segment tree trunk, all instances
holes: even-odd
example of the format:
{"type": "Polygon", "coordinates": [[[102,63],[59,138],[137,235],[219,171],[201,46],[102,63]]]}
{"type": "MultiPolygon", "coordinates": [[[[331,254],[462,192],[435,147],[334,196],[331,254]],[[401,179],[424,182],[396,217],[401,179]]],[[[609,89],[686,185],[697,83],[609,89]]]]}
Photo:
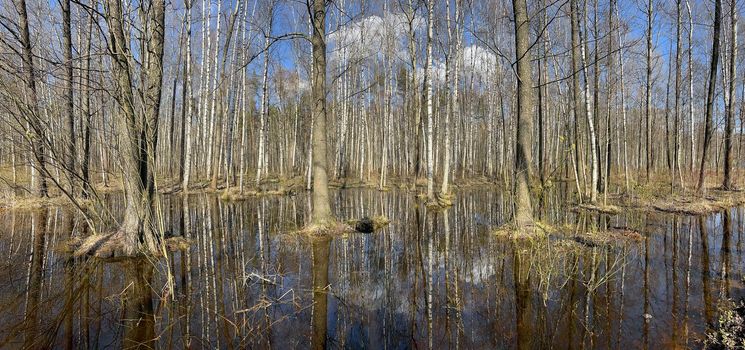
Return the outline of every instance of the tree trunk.
{"type": "MultiPolygon", "coordinates": [[[[623,154],[624,172],[626,191],[631,192],[628,156],[628,140],[629,134],[627,128],[627,113],[625,92],[624,62],[623,51],[619,49],[619,68],[620,92],[620,99],[622,119],[623,139],[623,154]]],[[[619,41],[619,48],[625,46],[619,29],[617,33],[619,41]]]]}
{"type": "MultiPolygon", "coordinates": [[[[684,187],[683,182],[681,166],[681,158],[680,145],[681,141],[680,122],[680,94],[681,72],[681,8],[681,0],[676,0],[676,45],[675,68],[676,72],[675,83],[675,97],[674,106],[675,110],[674,125],[674,156],[675,168],[681,187],[684,187]]],[[[673,175],[674,178],[677,175],[673,175]]]]}
{"type": "Polygon", "coordinates": [[[259,129],[258,152],[258,159],[255,183],[257,190],[259,190],[261,178],[267,171],[266,167],[268,163],[267,158],[267,137],[268,102],[268,73],[270,53],[269,54],[270,37],[272,28],[274,3],[270,2],[269,14],[268,33],[265,38],[264,49],[264,62],[262,78],[262,97],[260,115],[259,120],[260,124],[259,129]]]}
{"type": "Polygon", "coordinates": [[[452,93],[448,93],[449,98],[444,125],[445,139],[443,167],[443,176],[442,185],[440,193],[442,198],[446,198],[449,194],[450,163],[451,153],[451,118],[454,119],[459,115],[458,92],[459,81],[458,76],[460,53],[461,34],[460,29],[460,0],[455,0],[455,35],[451,30],[450,14],[449,6],[450,0],[447,0],[448,22],[448,42],[451,46],[448,59],[446,73],[448,78],[452,77],[452,87],[446,82],[448,90],[452,89],[452,93]],[[449,70],[450,66],[454,66],[453,70],[449,70]]]}
{"type": "Polygon", "coordinates": [[[688,42],[687,64],[688,68],[688,88],[689,106],[688,110],[690,125],[690,155],[691,153],[689,173],[693,174],[696,161],[696,155],[695,124],[693,110],[693,68],[692,61],[693,25],[692,13],[689,1],[686,0],[686,7],[689,19],[688,42]]]}
{"type": "Polygon", "coordinates": [[[708,82],[708,86],[706,104],[704,139],[697,188],[697,194],[703,194],[705,187],[705,167],[713,130],[713,115],[717,73],[719,57],[719,47],[721,20],[721,0],[715,0],[714,24],[713,29],[711,58],[708,82]]]}
{"type": "Polygon", "coordinates": [[[142,63],[145,76],[144,114],[136,112],[134,102],[133,83],[131,79],[131,66],[129,61],[132,56],[125,34],[121,0],[106,0],[106,19],[110,34],[110,53],[112,61],[112,71],[117,87],[116,99],[120,106],[122,115],[118,124],[122,152],[121,156],[126,207],[122,224],[117,234],[110,238],[111,251],[97,250],[96,255],[120,255],[155,254],[159,252],[160,238],[155,234],[152,207],[154,188],[155,147],[157,143],[157,126],[160,104],[163,69],[162,65],[165,22],[165,0],[154,0],[150,5],[146,26],[147,46],[147,59],[142,63]]]}
{"type": "MultiPolygon", "coordinates": [[[[580,169],[580,160],[579,126],[579,116],[583,108],[581,102],[579,80],[581,67],[580,66],[580,53],[579,20],[577,10],[578,5],[576,0],[571,0],[569,4],[570,8],[571,36],[571,60],[572,84],[571,88],[572,94],[572,102],[571,104],[574,122],[573,124],[574,154],[575,171],[576,175],[585,174],[580,169]]],[[[581,201],[585,193],[577,193],[581,201]]]]}
{"type": "Polygon", "coordinates": [[[409,40],[408,45],[411,69],[411,100],[412,112],[414,116],[414,146],[415,150],[414,159],[414,169],[415,179],[421,175],[421,144],[420,140],[421,122],[421,113],[420,109],[421,101],[421,96],[419,90],[417,75],[416,35],[414,22],[415,18],[415,10],[413,4],[413,0],[408,0],[408,11],[407,16],[409,40]]]}
{"type": "Polygon", "coordinates": [[[729,91],[729,98],[726,107],[726,117],[724,141],[725,142],[724,151],[724,177],[722,187],[725,189],[733,189],[735,186],[732,174],[734,132],[735,120],[735,108],[736,98],[735,87],[737,79],[736,73],[738,44],[737,41],[737,15],[736,0],[730,0],[730,15],[731,29],[730,33],[729,76],[728,86],[726,87],[729,91]]]}
{"type": "Polygon", "coordinates": [[[653,5],[652,0],[648,0],[647,9],[646,51],[646,72],[645,95],[646,147],[645,177],[646,181],[649,181],[650,173],[650,166],[652,159],[652,148],[650,124],[651,116],[652,71],[652,31],[653,9],[653,5]]]}
{"type": "Polygon", "coordinates": [[[312,12],[313,32],[311,40],[313,49],[312,53],[313,59],[312,89],[313,103],[313,119],[314,123],[312,147],[313,151],[313,198],[312,223],[316,225],[327,225],[333,218],[330,206],[330,200],[328,190],[327,135],[326,124],[327,120],[326,105],[326,36],[325,32],[326,0],[312,0],[312,12]]]}
{"type": "Polygon", "coordinates": [[[182,104],[183,102],[182,113],[181,138],[182,142],[181,165],[181,186],[184,193],[188,192],[191,170],[191,157],[192,145],[191,141],[193,109],[193,100],[191,76],[191,57],[192,53],[191,38],[191,32],[192,16],[191,12],[192,0],[185,0],[186,24],[186,49],[184,74],[182,94],[182,104]]]}
{"type": "MultiPolygon", "coordinates": [[[[580,47],[582,64],[582,68],[584,79],[584,92],[585,110],[589,131],[591,154],[591,173],[590,196],[590,201],[594,204],[597,200],[597,195],[599,184],[599,161],[598,152],[599,148],[595,129],[593,115],[590,103],[589,80],[587,69],[587,63],[585,45],[586,38],[582,37],[582,31],[579,29],[580,47]]],[[[585,22],[586,20],[586,8],[583,15],[585,22]]],[[[574,10],[578,11],[579,7],[574,10]]]]}
{"type": "Polygon", "coordinates": [[[38,175],[38,179],[35,183],[36,187],[36,194],[40,197],[48,197],[46,161],[45,148],[44,144],[45,134],[39,108],[36,85],[36,71],[34,67],[26,0],[17,0],[16,7],[19,14],[19,19],[20,39],[22,47],[22,53],[23,69],[26,81],[27,108],[24,112],[24,118],[31,132],[31,136],[27,136],[32,150],[34,160],[32,167],[38,175]]]}
{"type": "Polygon", "coordinates": [[[67,141],[67,149],[65,152],[65,166],[70,186],[70,195],[75,196],[75,184],[76,176],[75,172],[76,156],[76,141],[74,110],[73,81],[73,74],[71,24],[71,0],[62,0],[61,3],[63,25],[63,60],[65,75],[64,101],[65,113],[67,119],[66,128],[66,133],[69,138],[67,141]]]}
{"type": "Polygon", "coordinates": [[[434,17],[434,0],[428,0],[427,5],[428,16],[427,27],[426,57],[424,89],[425,89],[427,109],[426,108],[427,118],[427,140],[426,144],[427,150],[427,167],[426,171],[427,183],[427,200],[432,201],[435,199],[434,194],[434,181],[433,177],[434,165],[434,154],[433,150],[434,136],[434,129],[432,91],[432,70],[433,58],[432,48],[434,17]]]}
{"type": "Polygon", "coordinates": [[[515,161],[515,186],[516,204],[514,220],[517,227],[525,227],[533,225],[533,218],[530,189],[529,190],[531,155],[533,120],[532,112],[533,108],[533,83],[530,63],[531,59],[529,51],[530,41],[529,35],[530,27],[528,17],[526,0],[513,0],[513,5],[515,29],[515,43],[517,67],[517,80],[518,84],[517,103],[516,141],[515,148],[516,152],[515,161]]]}
{"type": "MultiPolygon", "coordinates": [[[[91,124],[92,120],[91,93],[88,87],[90,84],[90,70],[92,55],[91,55],[93,28],[94,18],[88,18],[87,39],[84,54],[85,58],[85,65],[82,72],[83,76],[83,85],[81,93],[83,96],[83,109],[84,123],[83,155],[81,167],[82,185],[82,194],[84,198],[90,197],[92,190],[90,179],[91,140],[91,124]]],[[[97,0],[92,0],[90,5],[97,6],[97,0]]]]}

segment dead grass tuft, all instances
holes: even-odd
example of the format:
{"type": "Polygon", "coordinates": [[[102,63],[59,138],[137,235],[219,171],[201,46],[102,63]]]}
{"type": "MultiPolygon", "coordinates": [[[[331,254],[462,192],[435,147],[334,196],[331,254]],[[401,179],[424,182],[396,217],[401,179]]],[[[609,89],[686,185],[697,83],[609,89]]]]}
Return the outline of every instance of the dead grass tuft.
{"type": "Polygon", "coordinates": [[[509,222],[495,229],[492,233],[498,236],[518,240],[532,240],[540,237],[544,237],[550,232],[545,229],[550,229],[550,225],[543,223],[535,223],[529,226],[519,227],[513,222],[509,222]]]}
{"type": "Polygon", "coordinates": [[[577,209],[582,210],[598,212],[600,213],[613,215],[618,214],[622,211],[619,207],[613,205],[593,204],[585,203],[587,204],[582,204],[578,205],[577,209]]]}

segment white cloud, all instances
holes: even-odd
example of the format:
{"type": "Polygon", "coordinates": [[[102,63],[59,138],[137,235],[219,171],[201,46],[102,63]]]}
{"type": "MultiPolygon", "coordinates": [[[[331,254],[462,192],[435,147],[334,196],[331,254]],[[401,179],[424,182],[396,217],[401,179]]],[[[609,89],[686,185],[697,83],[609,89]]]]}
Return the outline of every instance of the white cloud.
{"type": "MultiPolygon", "coordinates": [[[[361,57],[381,58],[387,48],[395,54],[402,55],[408,55],[407,47],[408,43],[408,22],[406,16],[401,13],[386,12],[383,16],[374,15],[368,16],[347,24],[332,33],[328,37],[330,62],[339,62],[344,59],[363,58],[361,57]]],[[[414,23],[415,31],[421,31],[424,26],[424,20],[416,16],[414,23]]]]}

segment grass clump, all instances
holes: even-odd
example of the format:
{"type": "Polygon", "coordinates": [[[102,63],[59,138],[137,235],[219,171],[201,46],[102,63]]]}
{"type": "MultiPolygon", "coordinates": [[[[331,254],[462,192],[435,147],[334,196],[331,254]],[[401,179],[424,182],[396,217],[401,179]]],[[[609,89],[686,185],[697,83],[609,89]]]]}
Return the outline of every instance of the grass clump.
{"type": "Polygon", "coordinates": [[[293,232],[300,235],[321,237],[324,236],[333,236],[342,235],[351,232],[355,231],[353,227],[348,224],[344,222],[340,222],[335,220],[330,220],[324,223],[314,223],[307,225],[299,230],[293,232]]]}

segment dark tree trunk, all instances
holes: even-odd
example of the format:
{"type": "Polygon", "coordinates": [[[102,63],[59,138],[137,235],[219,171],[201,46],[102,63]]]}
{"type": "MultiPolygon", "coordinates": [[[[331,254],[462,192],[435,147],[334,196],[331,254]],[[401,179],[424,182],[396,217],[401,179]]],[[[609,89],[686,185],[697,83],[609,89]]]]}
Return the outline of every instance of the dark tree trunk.
{"type": "Polygon", "coordinates": [[[27,137],[31,147],[34,159],[34,167],[38,175],[35,192],[40,197],[48,197],[46,161],[45,148],[44,144],[46,137],[44,131],[40,113],[38,107],[38,102],[36,84],[36,73],[34,67],[26,0],[17,0],[16,7],[19,14],[19,26],[22,49],[23,72],[26,80],[27,96],[27,109],[23,112],[25,121],[31,129],[30,132],[33,136],[27,137]]]}
{"type": "Polygon", "coordinates": [[[714,24],[713,28],[712,49],[710,67],[708,81],[708,86],[706,103],[704,139],[697,188],[697,193],[703,194],[705,185],[705,167],[712,134],[713,125],[712,124],[717,73],[719,54],[721,18],[721,0],[715,0],[714,24]]]}
{"type": "Polygon", "coordinates": [[[144,85],[144,114],[135,111],[133,85],[129,60],[132,55],[125,34],[121,0],[106,0],[106,18],[110,34],[110,52],[112,60],[112,69],[118,93],[116,98],[121,110],[118,127],[121,139],[122,157],[122,178],[127,206],[124,215],[124,219],[117,234],[109,238],[109,249],[96,252],[97,255],[117,255],[158,254],[161,241],[154,231],[152,205],[154,189],[155,150],[157,142],[157,137],[163,69],[162,65],[164,36],[165,0],[153,0],[149,5],[146,21],[147,44],[143,49],[148,50],[143,63],[144,85]]]}
{"type": "Polygon", "coordinates": [[[69,138],[67,141],[67,149],[65,153],[65,166],[68,174],[70,185],[70,195],[75,196],[76,170],[76,140],[74,110],[73,79],[73,68],[71,28],[71,18],[70,14],[71,8],[71,0],[62,0],[61,2],[63,25],[63,61],[65,74],[64,103],[65,109],[67,134],[69,138]]]}
{"type": "Polygon", "coordinates": [[[727,86],[729,98],[727,102],[726,111],[724,159],[724,177],[722,187],[725,189],[732,189],[736,186],[733,181],[732,171],[733,165],[733,151],[735,119],[735,108],[736,98],[735,87],[737,79],[736,74],[738,41],[737,40],[737,15],[736,0],[730,0],[730,35],[729,76],[728,86],[727,86]]]}

